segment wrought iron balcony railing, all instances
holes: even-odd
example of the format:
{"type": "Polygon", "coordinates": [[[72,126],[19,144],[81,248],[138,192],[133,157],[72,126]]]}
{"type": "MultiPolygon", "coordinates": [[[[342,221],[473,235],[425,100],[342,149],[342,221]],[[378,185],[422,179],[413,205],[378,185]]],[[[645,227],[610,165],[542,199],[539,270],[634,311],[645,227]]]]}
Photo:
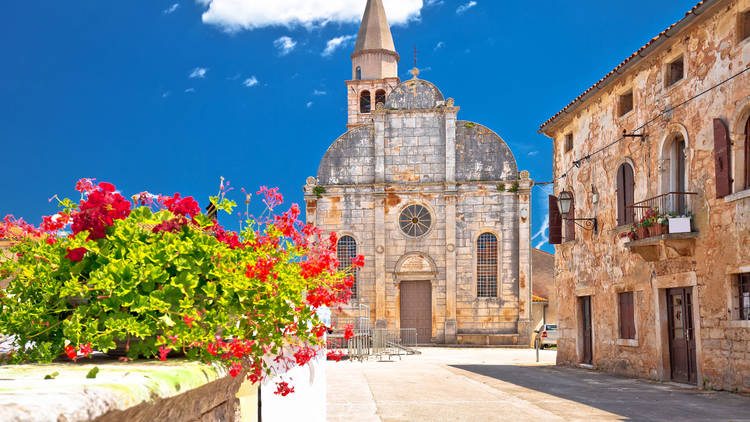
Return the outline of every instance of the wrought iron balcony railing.
{"type": "Polygon", "coordinates": [[[670,192],[638,202],[625,208],[632,218],[627,219],[636,223],[641,221],[649,210],[654,209],[659,214],[668,214],[678,216],[683,216],[692,215],[693,206],[693,202],[697,194],[693,192],[670,192]]]}

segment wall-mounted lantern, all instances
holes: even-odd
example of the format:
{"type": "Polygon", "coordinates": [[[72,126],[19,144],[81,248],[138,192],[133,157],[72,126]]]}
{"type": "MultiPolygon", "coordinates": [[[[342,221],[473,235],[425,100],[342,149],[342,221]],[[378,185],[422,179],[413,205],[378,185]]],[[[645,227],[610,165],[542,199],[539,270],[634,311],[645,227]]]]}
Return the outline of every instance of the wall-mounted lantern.
{"type": "Polygon", "coordinates": [[[570,209],[573,202],[573,197],[571,193],[567,192],[561,192],[557,199],[557,203],[561,218],[567,221],[573,221],[578,226],[586,230],[593,230],[596,234],[598,231],[598,220],[595,218],[568,218],[568,214],[570,213],[570,209]],[[576,222],[583,221],[583,225],[576,222]]]}

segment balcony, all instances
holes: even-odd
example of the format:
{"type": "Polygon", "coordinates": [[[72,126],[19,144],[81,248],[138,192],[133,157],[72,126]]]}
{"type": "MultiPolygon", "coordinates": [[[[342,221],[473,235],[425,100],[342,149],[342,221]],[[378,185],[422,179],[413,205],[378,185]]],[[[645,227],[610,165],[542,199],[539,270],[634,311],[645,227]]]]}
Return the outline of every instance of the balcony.
{"type": "Polygon", "coordinates": [[[624,245],[632,252],[639,255],[647,262],[652,262],[690,256],[694,255],[695,244],[698,234],[694,227],[692,219],[693,202],[697,193],[683,192],[672,192],[644,200],[626,208],[630,218],[634,223],[634,237],[631,232],[631,240],[624,245]]]}

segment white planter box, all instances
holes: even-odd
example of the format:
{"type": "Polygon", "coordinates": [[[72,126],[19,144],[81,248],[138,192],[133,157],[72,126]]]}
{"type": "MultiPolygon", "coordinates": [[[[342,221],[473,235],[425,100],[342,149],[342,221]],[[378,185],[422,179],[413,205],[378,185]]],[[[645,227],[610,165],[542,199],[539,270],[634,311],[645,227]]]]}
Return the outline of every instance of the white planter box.
{"type": "Polygon", "coordinates": [[[691,217],[681,217],[679,218],[669,218],[669,233],[687,233],[691,232],[691,217]]]}

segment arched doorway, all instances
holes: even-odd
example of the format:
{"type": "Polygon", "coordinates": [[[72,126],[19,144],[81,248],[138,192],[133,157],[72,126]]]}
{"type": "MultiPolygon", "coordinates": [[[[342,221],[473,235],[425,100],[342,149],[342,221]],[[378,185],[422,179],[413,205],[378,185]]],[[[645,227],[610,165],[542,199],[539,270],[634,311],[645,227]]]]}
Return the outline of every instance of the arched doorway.
{"type": "Polygon", "coordinates": [[[435,331],[433,321],[435,298],[433,290],[437,273],[434,261],[424,253],[412,253],[403,256],[397,264],[395,273],[399,291],[398,298],[399,326],[402,330],[402,337],[412,335],[406,331],[416,330],[416,344],[431,344],[435,331]]]}

